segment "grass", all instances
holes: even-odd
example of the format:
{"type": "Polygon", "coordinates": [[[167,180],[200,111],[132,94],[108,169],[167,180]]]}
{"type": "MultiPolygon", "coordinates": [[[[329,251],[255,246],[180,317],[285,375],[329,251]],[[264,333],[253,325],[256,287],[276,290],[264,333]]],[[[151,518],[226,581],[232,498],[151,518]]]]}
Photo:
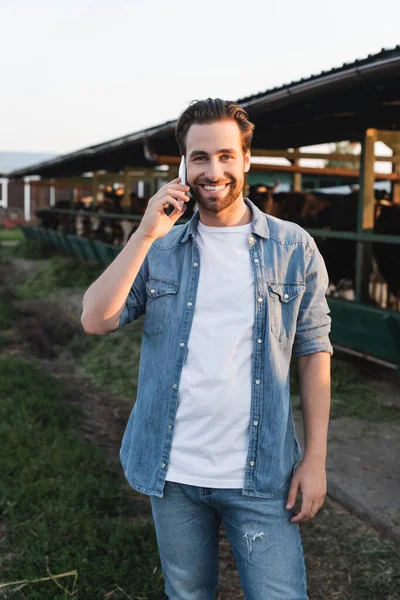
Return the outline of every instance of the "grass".
{"type": "MultiPolygon", "coordinates": [[[[1,528],[0,555],[3,583],[28,580],[27,584],[13,585],[3,589],[6,599],[64,600],[68,598],[158,600],[165,598],[154,526],[144,521],[129,522],[135,515],[133,506],[121,490],[120,479],[107,467],[100,452],[82,440],[78,433],[81,426],[79,410],[65,403],[61,382],[39,371],[36,366],[20,360],[0,358],[0,430],[3,448],[8,449],[0,463],[1,488],[0,499],[1,528]]],[[[400,596],[400,556],[395,544],[378,536],[370,527],[327,498],[316,518],[301,525],[310,600],[397,600],[400,596]]]]}
{"type": "Polygon", "coordinates": [[[89,376],[94,383],[122,397],[129,398],[136,398],[140,356],[143,319],[141,318],[113,333],[103,336],[80,335],[75,337],[61,355],[61,360],[68,360],[73,361],[78,371],[89,376]]]}
{"type": "MultiPolygon", "coordinates": [[[[0,429],[3,448],[7,449],[0,463],[0,478],[2,483],[0,501],[3,535],[0,544],[0,558],[2,569],[2,583],[49,577],[48,568],[54,577],[64,573],[77,571],[78,598],[103,599],[107,594],[114,600],[129,598],[163,599],[163,584],[153,523],[140,520],[130,524],[129,518],[135,516],[134,506],[122,490],[120,478],[108,468],[100,451],[87,443],[79,436],[80,416],[78,409],[67,404],[63,399],[63,391],[60,381],[39,371],[36,366],[18,359],[0,358],[0,429]]],[[[9,597],[33,600],[55,600],[67,598],[73,592],[75,576],[57,579],[59,586],[52,580],[27,584],[17,597],[12,591],[16,586],[7,587],[9,597]]]]}
{"type": "Polygon", "coordinates": [[[306,561],[308,585],[310,592],[310,600],[398,600],[400,596],[400,556],[399,549],[393,541],[383,539],[370,527],[359,519],[350,514],[338,504],[333,502],[327,497],[323,507],[314,519],[301,524],[303,543],[306,561]]]}
{"type": "Polygon", "coordinates": [[[13,241],[17,240],[18,241],[23,240],[25,236],[24,235],[21,229],[17,228],[11,229],[4,229],[0,227],[0,241],[13,241]]]}
{"type": "Polygon", "coordinates": [[[11,304],[5,302],[3,298],[0,295],[0,330],[4,330],[9,329],[14,325],[15,311],[11,304]]]}
{"type": "Polygon", "coordinates": [[[0,350],[2,347],[9,346],[12,342],[12,341],[10,337],[4,334],[0,334],[0,350]]]}
{"type": "Polygon", "coordinates": [[[0,263],[7,263],[10,259],[17,258],[22,258],[34,260],[41,259],[50,258],[56,255],[60,255],[56,248],[36,240],[34,240],[23,238],[17,246],[0,246],[0,263]]]}
{"type": "Polygon", "coordinates": [[[39,299],[48,297],[50,294],[57,293],[62,289],[78,290],[87,288],[97,279],[104,270],[103,266],[98,264],[60,256],[56,256],[46,265],[36,270],[21,286],[18,294],[21,299],[39,299]]]}
{"type": "MultiPolygon", "coordinates": [[[[62,384],[54,378],[39,371],[37,367],[19,359],[0,357],[0,432],[4,454],[0,463],[0,530],[0,547],[1,583],[37,579],[41,581],[4,588],[6,600],[65,600],[70,597],[121,600],[125,599],[162,600],[164,586],[153,524],[143,521],[130,522],[135,516],[134,504],[127,500],[119,478],[106,464],[100,451],[87,444],[80,435],[82,424],[79,410],[65,403],[62,384]],[[64,573],[71,573],[63,578],[57,576],[64,573]],[[56,580],[43,580],[51,576],[56,580]]],[[[400,596],[400,552],[394,543],[379,536],[367,525],[327,498],[316,518],[301,525],[306,561],[310,600],[398,600],[400,596]]],[[[69,350],[78,349],[77,360],[83,360],[86,368],[97,380],[129,395],[136,394],[142,319],[108,336],[82,336],[70,344],[69,350]]],[[[343,394],[349,377],[351,393],[362,394],[356,369],[332,356],[332,388],[343,394]]],[[[294,363],[292,377],[296,374],[294,363]]]]}
{"type": "MultiPolygon", "coordinates": [[[[382,404],[377,398],[375,391],[364,381],[361,373],[355,366],[337,358],[333,355],[331,359],[331,407],[330,418],[347,417],[354,417],[374,422],[386,422],[395,425],[400,425],[400,410],[397,406],[391,405],[390,406],[382,404]]],[[[298,368],[298,361],[292,358],[291,369],[291,393],[295,395],[299,395],[298,368]]],[[[294,408],[300,408],[300,402],[296,400],[293,404],[294,408]]]]}

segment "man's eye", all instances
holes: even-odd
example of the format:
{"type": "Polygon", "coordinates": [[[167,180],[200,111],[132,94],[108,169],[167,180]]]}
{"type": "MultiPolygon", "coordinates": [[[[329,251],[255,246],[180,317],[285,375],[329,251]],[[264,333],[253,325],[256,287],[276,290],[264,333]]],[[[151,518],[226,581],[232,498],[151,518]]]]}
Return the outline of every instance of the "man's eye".
{"type": "Polygon", "coordinates": [[[229,155],[223,155],[222,158],[226,158],[230,159],[232,157],[229,155]]]}
{"type": "Polygon", "coordinates": [[[194,160],[196,161],[204,159],[204,157],[196,157],[194,160]]]}

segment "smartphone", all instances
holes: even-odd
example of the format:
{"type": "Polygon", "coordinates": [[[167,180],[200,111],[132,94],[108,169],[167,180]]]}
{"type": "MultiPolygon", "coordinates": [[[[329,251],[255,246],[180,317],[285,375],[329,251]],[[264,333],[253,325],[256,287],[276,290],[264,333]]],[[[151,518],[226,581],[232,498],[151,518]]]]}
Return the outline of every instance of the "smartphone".
{"type": "Polygon", "coordinates": [[[185,158],[186,157],[182,156],[178,175],[181,179],[181,184],[183,185],[187,185],[186,180],[186,169],[185,158]]]}
{"type": "MultiPolygon", "coordinates": [[[[181,162],[179,168],[178,177],[180,177],[182,186],[183,185],[187,185],[186,180],[186,166],[184,154],[181,159],[181,162]]],[[[184,202],[180,200],[177,201],[180,203],[181,207],[183,206],[184,202]]]]}

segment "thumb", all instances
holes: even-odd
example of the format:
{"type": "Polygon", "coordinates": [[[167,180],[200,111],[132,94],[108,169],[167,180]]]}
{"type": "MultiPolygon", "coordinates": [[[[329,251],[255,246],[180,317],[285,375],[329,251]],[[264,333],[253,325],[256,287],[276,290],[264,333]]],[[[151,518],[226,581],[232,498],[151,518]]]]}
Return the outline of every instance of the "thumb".
{"type": "Polygon", "coordinates": [[[299,484],[298,480],[293,478],[289,492],[287,503],[286,505],[286,509],[288,509],[292,508],[296,500],[299,488],[299,484]]]}

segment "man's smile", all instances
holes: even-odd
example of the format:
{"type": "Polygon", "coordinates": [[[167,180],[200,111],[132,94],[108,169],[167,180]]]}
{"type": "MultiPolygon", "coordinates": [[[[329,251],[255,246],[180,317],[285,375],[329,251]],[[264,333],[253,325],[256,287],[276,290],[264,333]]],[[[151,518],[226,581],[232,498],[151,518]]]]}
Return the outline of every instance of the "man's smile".
{"type": "Polygon", "coordinates": [[[216,185],[203,184],[199,184],[200,187],[206,192],[213,194],[213,193],[217,193],[226,189],[230,184],[230,182],[225,184],[224,184],[216,186],[216,185]]]}

